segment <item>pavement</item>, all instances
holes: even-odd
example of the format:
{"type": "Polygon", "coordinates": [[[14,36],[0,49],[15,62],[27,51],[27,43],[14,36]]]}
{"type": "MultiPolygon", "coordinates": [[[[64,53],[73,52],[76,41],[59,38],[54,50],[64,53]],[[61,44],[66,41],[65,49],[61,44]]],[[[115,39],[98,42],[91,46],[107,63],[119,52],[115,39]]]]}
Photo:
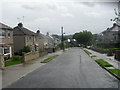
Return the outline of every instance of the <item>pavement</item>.
{"type": "MultiPolygon", "coordinates": [[[[15,82],[10,85],[7,86],[7,88],[118,88],[118,80],[115,78],[105,70],[103,69],[90,57],[81,49],[79,48],[72,48],[63,53],[51,61],[41,67],[38,68],[25,76],[24,76],[15,82]]],[[[14,69],[16,69],[15,67],[14,69]]]]}
{"type": "Polygon", "coordinates": [[[102,54],[98,52],[94,51],[90,49],[86,49],[92,53],[92,55],[98,56],[93,58],[94,60],[99,59],[103,59],[113,65],[115,68],[120,69],[120,62],[115,59],[114,60],[114,56],[107,56],[107,54],[102,54]]]}
{"type": "Polygon", "coordinates": [[[44,63],[40,63],[40,61],[41,61],[48,57],[52,55],[57,55],[55,54],[59,55],[63,53],[63,51],[61,50],[59,51],[58,51],[54,53],[49,53],[48,55],[40,57],[39,59],[33,60],[30,61],[25,64],[23,64],[19,65],[6,68],[2,71],[0,71],[0,79],[1,83],[0,81],[0,86],[4,88],[5,87],[6,87],[19,79],[25,76],[29,73],[46,64],[44,63]]]}

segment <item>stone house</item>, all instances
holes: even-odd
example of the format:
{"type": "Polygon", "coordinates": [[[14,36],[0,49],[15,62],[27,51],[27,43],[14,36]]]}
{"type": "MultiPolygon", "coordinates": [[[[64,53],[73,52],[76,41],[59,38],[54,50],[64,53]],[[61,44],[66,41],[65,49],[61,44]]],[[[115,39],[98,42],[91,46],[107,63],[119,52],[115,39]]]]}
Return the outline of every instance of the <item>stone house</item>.
{"type": "Polygon", "coordinates": [[[108,29],[102,32],[103,36],[103,42],[108,42],[113,43],[119,41],[118,31],[119,32],[120,31],[119,27],[120,29],[120,26],[118,24],[114,23],[112,27],[108,28],[106,28],[108,29]]]}
{"type": "Polygon", "coordinates": [[[14,51],[17,52],[23,48],[25,46],[30,46],[31,47],[31,51],[33,52],[38,51],[38,41],[36,33],[35,33],[24,27],[23,28],[23,24],[21,23],[19,23],[18,26],[14,27],[14,33],[13,31],[14,41],[14,51]]]}
{"type": "Polygon", "coordinates": [[[53,38],[55,45],[56,48],[61,42],[61,39],[56,36],[57,35],[53,35],[51,37],[53,38]]]}
{"type": "Polygon", "coordinates": [[[14,55],[13,42],[13,29],[10,27],[2,23],[0,23],[0,54],[3,55],[4,55],[5,59],[5,60],[10,58],[11,56],[12,58],[13,53],[14,55]]]}
{"type": "Polygon", "coordinates": [[[51,52],[53,52],[53,50],[55,47],[54,39],[50,36],[48,32],[47,31],[47,35],[45,35],[41,34],[39,30],[38,29],[37,33],[36,33],[39,38],[38,40],[39,40],[40,51],[48,50],[46,51],[51,52]]]}

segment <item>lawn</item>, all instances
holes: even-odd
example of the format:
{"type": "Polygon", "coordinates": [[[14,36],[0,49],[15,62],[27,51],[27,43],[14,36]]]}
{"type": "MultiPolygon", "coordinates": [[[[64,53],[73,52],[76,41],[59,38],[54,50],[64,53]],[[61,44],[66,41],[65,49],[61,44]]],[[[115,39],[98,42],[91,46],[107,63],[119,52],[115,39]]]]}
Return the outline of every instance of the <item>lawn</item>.
{"type": "Polygon", "coordinates": [[[55,56],[51,56],[46,59],[45,58],[42,62],[41,60],[41,63],[45,63],[50,61],[59,55],[53,55],[55,56]]]}
{"type": "Polygon", "coordinates": [[[104,67],[113,67],[113,65],[109,64],[109,63],[102,59],[97,59],[96,62],[100,65],[104,67]]]}
{"type": "Polygon", "coordinates": [[[109,69],[110,72],[116,74],[119,78],[120,76],[120,70],[118,69],[109,69]]]}
{"type": "Polygon", "coordinates": [[[83,50],[88,54],[92,54],[92,53],[85,49],[83,50]]]}
{"type": "Polygon", "coordinates": [[[5,63],[5,67],[8,66],[19,64],[23,63],[21,61],[17,61],[11,60],[10,61],[6,61],[5,63]]]}

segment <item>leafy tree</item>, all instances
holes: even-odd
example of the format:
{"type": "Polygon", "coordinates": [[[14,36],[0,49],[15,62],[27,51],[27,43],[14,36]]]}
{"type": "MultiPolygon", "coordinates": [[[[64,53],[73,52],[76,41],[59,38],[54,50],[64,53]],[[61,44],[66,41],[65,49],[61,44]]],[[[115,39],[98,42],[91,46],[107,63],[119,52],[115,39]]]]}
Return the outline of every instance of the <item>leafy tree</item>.
{"type": "Polygon", "coordinates": [[[82,44],[86,46],[91,44],[91,43],[93,36],[91,32],[86,30],[86,31],[81,32],[77,33],[76,32],[73,36],[74,40],[75,38],[78,44],[82,44]]]}

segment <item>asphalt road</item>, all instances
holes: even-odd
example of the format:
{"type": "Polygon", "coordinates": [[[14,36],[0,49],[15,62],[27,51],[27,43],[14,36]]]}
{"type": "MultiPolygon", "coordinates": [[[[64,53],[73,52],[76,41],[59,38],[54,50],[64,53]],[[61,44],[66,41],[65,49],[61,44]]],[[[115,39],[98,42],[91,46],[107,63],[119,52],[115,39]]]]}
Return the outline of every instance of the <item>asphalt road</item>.
{"type": "Polygon", "coordinates": [[[116,79],[103,69],[92,60],[84,51],[79,48],[73,48],[69,50],[64,52],[64,53],[51,61],[45,65],[41,67],[30,73],[24,77],[20,79],[11,85],[7,87],[12,88],[118,88],[118,80],[116,79]],[[81,54],[81,58],[80,56],[81,54]]]}

